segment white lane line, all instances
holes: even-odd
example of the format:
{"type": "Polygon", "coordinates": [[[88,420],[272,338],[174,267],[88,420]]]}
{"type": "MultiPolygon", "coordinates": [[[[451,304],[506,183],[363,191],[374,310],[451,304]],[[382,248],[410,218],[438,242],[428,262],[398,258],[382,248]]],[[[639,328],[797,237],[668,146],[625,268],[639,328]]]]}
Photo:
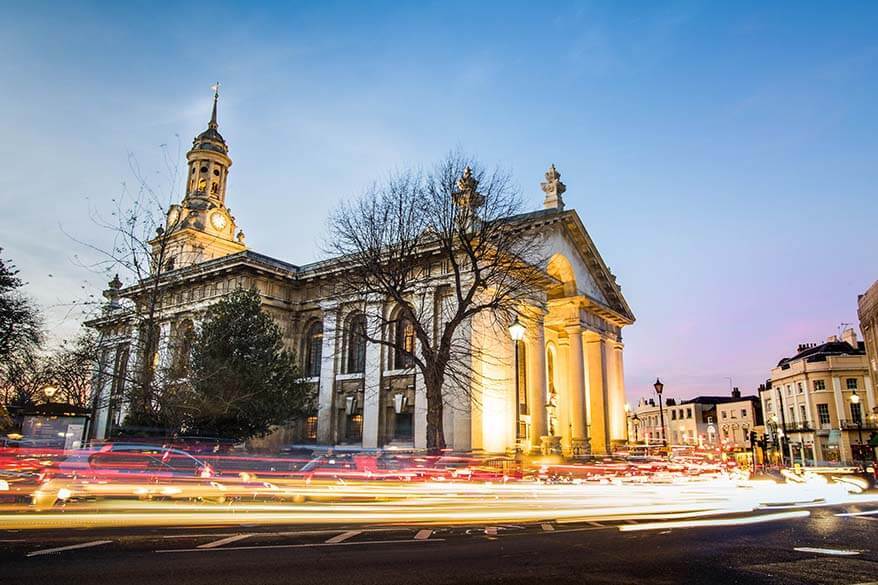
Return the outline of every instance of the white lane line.
{"type": "Polygon", "coordinates": [[[337,544],[349,539],[362,533],[364,531],[356,530],[347,531],[330,538],[325,541],[326,544],[337,544]]]}
{"type": "Polygon", "coordinates": [[[293,544],[275,545],[238,546],[206,549],[202,548],[178,549],[156,550],[155,553],[205,552],[217,552],[250,550],[273,549],[305,548],[318,547],[355,546],[381,544],[433,543],[444,542],[445,539],[435,538],[437,539],[417,540],[411,539],[397,540],[355,541],[348,542],[330,543],[293,544]]]}
{"type": "Polygon", "coordinates": [[[542,523],[541,526],[543,531],[554,531],[555,529],[553,525],[546,523],[542,523]]]}
{"type": "Polygon", "coordinates": [[[101,540],[97,541],[94,541],[72,545],[40,550],[31,552],[26,555],[27,557],[31,557],[78,549],[88,548],[111,543],[111,540],[101,540]]]}
{"type": "Polygon", "coordinates": [[[812,553],[837,556],[853,556],[861,554],[861,551],[851,550],[805,547],[797,547],[793,550],[800,552],[812,553]]]}
{"type": "Polygon", "coordinates": [[[253,536],[253,534],[240,534],[231,536],[221,539],[200,545],[196,548],[203,549],[210,549],[223,546],[227,544],[236,542],[253,536]]]}
{"type": "Polygon", "coordinates": [[[429,539],[433,532],[431,529],[422,529],[413,537],[417,540],[424,540],[429,539]]]}
{"type": "Polygon", "coordinates": [[[675,521],[664,521],[618,526],[619,531],[623,532],[653,530],[661,530],[681,528],[714,527],[744,525],[773,521],[807,517],[810,516],[810,511],[801,511],[767,514],[741,518],[733,518],[675,521]]]}
{"type": "Polygon", "coordinates": [[[860,512],[838,513],[834,516],[841,517],[852,517],[865,516],[878,515],[878,510],[871,510],[867,511],[860,512]]]}
{"type": "Polygon", "coordinates": [[[490,536],[497,536],[498,532],[498,527],[493,526],[489,526],[484,529],[484,531],[485,535],[490,536]]]}

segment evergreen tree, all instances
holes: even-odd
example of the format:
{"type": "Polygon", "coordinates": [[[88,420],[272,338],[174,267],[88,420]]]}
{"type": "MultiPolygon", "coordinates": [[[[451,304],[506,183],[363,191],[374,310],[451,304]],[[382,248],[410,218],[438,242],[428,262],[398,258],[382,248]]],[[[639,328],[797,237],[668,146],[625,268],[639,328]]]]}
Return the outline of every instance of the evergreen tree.
{"type": "Polygon", "coordinates": [[[22,296],[19,290],[24,284],[19,277],[16,267],[0,258],[0,363],[4,362],[14,354],[35,349],[40,343],[42,339],[42,323],[40,315],[37,310],[26,297],[22,296]]]}
{"type": "Polygon", "coordinates": [[[218,436],[240,440],[266,434],[273,425],[283,424],[303,411],[306,398],[306,387],[298,381],[300,377],[291,354],[284,349],[281,332],[274,320],[261,309],[259,295],[254,291],[237,290],[209,309],[192,349],[192,374],[183,407],[187,414],[184,432],[206,436],[218,436]]]}

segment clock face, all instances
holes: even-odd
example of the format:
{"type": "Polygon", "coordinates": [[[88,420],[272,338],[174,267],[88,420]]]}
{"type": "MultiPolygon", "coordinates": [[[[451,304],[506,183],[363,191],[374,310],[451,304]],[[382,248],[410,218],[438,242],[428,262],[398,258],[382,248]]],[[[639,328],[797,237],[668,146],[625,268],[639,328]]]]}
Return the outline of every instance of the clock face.
{"type": "Polygon", "coordinates": [[[214,212],[210,218],[211,223],[214,228],[218,230],[222,230],[226,225],[226,219],[224,215],[220,212],[214,212]]]}

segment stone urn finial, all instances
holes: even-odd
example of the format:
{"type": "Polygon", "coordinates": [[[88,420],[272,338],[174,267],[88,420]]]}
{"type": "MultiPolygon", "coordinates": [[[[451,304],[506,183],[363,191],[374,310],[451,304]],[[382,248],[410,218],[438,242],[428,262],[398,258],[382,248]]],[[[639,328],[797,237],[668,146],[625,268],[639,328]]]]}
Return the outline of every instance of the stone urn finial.
{"type": "Polygon", "coordinates": [[[541,189],[545,192],[544,209],[557,209],[561,212],[564,208],[564,204],[562,195],[566,190],[566,185],[560,179],[561,175],[557,170],[553,163],[545,174],[546,181],[541,183],[541,189]]]}

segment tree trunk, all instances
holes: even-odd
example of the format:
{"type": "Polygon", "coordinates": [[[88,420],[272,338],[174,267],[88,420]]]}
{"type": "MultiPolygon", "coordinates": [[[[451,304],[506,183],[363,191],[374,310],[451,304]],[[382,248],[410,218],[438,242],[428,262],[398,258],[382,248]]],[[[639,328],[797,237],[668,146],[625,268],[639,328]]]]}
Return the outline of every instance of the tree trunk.
{"type": "Polygon", "coordinates": [[[429,454],[436,455],[440,454],[446,447],[443,424],[443,403],[442,394],[443,376],[434,374],[427,374],[424,380],[425,384],[427,403],[427,426],[426,431],[427,449],[429,454]]]}

